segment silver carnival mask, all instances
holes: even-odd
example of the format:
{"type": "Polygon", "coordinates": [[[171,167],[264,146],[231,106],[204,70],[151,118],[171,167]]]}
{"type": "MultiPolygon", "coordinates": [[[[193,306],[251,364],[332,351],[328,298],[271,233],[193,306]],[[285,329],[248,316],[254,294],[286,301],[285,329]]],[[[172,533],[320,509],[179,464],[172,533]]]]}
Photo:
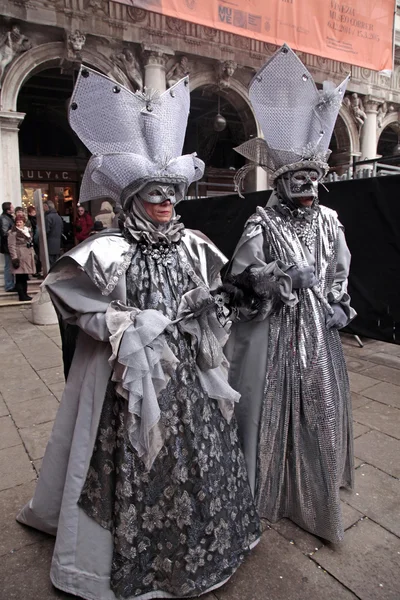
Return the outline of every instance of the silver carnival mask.
{"type": "Polygon", "coordinates": [[[294,205],[298,205],[301,198],[313,197],[315,201],[318,197],[318,184],[324,175],[316,169],[310,168],[303,168],[298,170],[286,172],[278,178],[276,183],[279,196],[283,199],[294,205]]]}
{"type": "Polygon", "coordinates": [[[170,201],[172,205],[176,204],[177,199],[174,185],[155,182],[150,182],[143,187],[137,194],[141,200],[154,204],[160,204],[168,200],[170,201]]]}

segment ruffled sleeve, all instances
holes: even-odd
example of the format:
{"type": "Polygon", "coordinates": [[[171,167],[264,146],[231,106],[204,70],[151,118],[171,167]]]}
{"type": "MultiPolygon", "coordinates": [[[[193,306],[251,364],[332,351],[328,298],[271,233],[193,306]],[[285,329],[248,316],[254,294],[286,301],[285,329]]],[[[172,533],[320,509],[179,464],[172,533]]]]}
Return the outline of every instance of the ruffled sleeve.
{"type": "MultiPolygon", "coordinates": [[[[60,262],[56,269],[52,270],[43,283],[43,289],[48,292],[57,311],[62,320],[69,324],[77,326],[87,334],[99,341],[108,342],[109,334],[105,318],[105,314],[110,303],[110,299],[104,297],[85,272],[72,259],[64,258],[60,262]]],[[[125,289],[118,288],[111,298],[117,298],[124,295],[125,289]]]]}

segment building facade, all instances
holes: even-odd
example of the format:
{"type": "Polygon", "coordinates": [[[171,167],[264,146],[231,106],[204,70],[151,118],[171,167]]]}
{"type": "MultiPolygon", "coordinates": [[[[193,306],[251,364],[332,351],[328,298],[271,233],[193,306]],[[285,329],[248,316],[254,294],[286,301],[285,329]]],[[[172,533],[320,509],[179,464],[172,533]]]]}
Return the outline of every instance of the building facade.
{"type": "MultiPolygon", "coordinates": [[[[55,199],[61,214],[71,214],[78,198],[80,180],[89,154],[69,128],[66,117],[68,102],[79,65],[83,63],[109,76],[134,91],[145,86],[164,90],[189,72],[192,100],[185,151],[196,151],[207,164],[205,179],[192,193],[215,194],[231,190],[234,171],[243,164],[233,148],[250,137],[262,134],[248,100],[247,87],[255,72],[276,49],[274,45],[165,16],[108,0],[3,0],[0,19],[1,36],[0,41],[0,187],[1,201],[30,204],[35,189],[41,188],[44,197],[55,199]]],[[[393,154],[399,143],[400,64],[396,64],[390,76],[359,67],[308,54],[298,53],[318,84],[329,78],[338,83],[350,72],[351,78],[335,129],[331,147],[331,168],[339,174],[345,171],[355,156],[358,160],[393,154]]],[[[259,168],[248,182],[247,191],[265,189],[268,185],[267,175],[259,168]]],[[[400,45],[400,22],[397,35],[400,45]]]]}

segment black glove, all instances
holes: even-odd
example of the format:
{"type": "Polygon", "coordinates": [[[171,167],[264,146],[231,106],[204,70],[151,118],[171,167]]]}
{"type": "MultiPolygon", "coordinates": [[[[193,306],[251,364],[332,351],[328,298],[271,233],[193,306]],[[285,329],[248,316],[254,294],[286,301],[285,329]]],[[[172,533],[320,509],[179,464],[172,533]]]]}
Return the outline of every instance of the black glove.
{"type": "Polygon", "coordinates": [[[315,277],[314,268],[309,266],[304,267],[300,267],[292,266],[286,272],[287,275],[289,275],[292,281],[292,289],[303,289],[310,288],[318,284],[318,279],[315,277]]]}
{"type": "Polygon", "coordinates": [[[12,264],[13,268],[18,269],[20,265],[20,260],[17,258],[13,259],[12,260],[12,264]]]}
{"type": "Polygon", "coordinates": [[[225,293],[229,298],[229,306],[234,309],[245,308],[250,310],[255,309],[259,301],[259,296],[254,290],[251,265],[241,273],[236,275],[228,274],[224,283],[217,291],[217,293],[225,293]]]}
{"type": "Polygon", "coordinates": [[[346,326],[348,322],[348,317],[346,313],[340,304],[332,304],[331,306],[334,312],[333,315],[328,315],[326,321],[326,325],[328,329],[337,328],[335,329],[340,329],[346,326]]]}

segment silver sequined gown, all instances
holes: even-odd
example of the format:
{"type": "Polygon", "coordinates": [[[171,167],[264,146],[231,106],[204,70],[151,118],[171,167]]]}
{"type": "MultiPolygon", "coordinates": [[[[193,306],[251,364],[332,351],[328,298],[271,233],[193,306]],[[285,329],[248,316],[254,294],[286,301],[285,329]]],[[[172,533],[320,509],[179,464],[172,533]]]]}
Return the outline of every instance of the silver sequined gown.
{"type": "Polygon", "coordinates": [[[250,321],[236,323],[226,349],[231,364],[230,382],[243,396],[236,412],[251,484],[260,516],[274,522],[285,516],[311,533],[336,543],[344,537],[339,494],[340,486],[353,487],[353,448],[349,383],[338,330],[326,328],[326,310],[311,290],[292,291],[290,279],[285,273],[287,267],[293,264],[314,266],[324,296],[331,301],[341,303],[350,320],[354,315],[347,292],[347,279],[350,257],[336,212],[320,206],[317,222],[317,234],[310,250],[298,237],[294,223],[273,207],[257,213],[248,222],[235,254],[232,271],[239,274],[250,264],[256,269],[265,267],[279,284],[280,296],[277,308],[265,318],[261,315],[250,321]]]}

